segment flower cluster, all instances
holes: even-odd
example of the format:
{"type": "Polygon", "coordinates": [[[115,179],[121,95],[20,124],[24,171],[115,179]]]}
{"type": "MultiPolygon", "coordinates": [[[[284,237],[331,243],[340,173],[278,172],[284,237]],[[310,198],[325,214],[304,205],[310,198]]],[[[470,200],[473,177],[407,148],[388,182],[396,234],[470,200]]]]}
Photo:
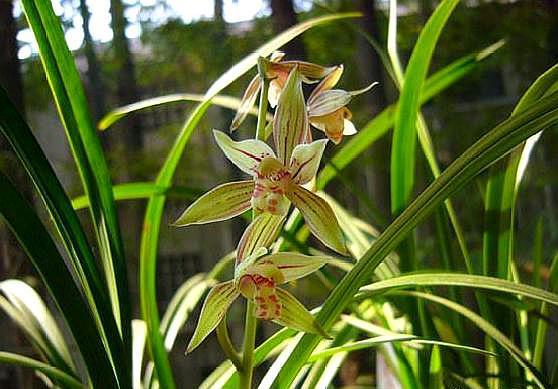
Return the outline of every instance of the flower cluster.
{"type": "Polygon", "coordinates": [[[178,227],[226,220],[253,208],[255,217],[244,233],[238,245],[234,279],[214,286],[206,297],[197,327],[187,350],[192,351],[221,321],[230,305],[241,295],[255,304],[255,316],[261,319],[274,321],[279,324],[299,330],[327,336],[303,305],[279,285],[309,275],[331,260],[326,256],[308,256],[297,253],[268,251],[280,233],[291,204],[299,210],[309,229],[324,245],[341,254],[346,254],[344,238],[334,213],[327,202],[308,188],[316,174],[328,139],[312,141],[311,126],[323,131],[330,140],[337,144],[343,136],[355,133],[355,127],[350,121],[351,113],[346,106],[353,96],[369,90],[374,84],[362,90],[351,92],[333,88],[339,80],[343,71],[343,66],[326,67],[301,61],[282,61],[283,53],[275,53],[268,59],[260,58],[260,73],[250,83],[244,95],[239,109],[231,125],[231,130],[237,129],[252,108],[266,80],[269,84],[268,102],[275,110],[272,126],[275,150],[261,139],[235,141],[223,132],[213,131],[216,142],[229,160],[250,177],[250,179],[223,184],[209,191],[188,207],[175,223],[178,227]],[[306,101],[302,83],[318,83],[306,101]]]}

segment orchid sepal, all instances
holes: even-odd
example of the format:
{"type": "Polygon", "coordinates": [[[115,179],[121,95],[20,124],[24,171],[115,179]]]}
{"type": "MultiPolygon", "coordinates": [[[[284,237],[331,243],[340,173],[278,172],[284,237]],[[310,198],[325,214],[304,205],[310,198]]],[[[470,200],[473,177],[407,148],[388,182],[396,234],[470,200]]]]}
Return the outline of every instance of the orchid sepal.
{"type": "Polygon", "coordinates": [[[301,80],[295,67],[290,73],[288,77],[284,88],[281,94],[273,120],[273,136],[278,159],[285,165],[289,162],[293,151],[296,145],[303,143],[307,136],[309,130],[308,115],[306,110],[306,106],[303,94],[301,80]]]}
{"type": "Polygon", "coordinates": [[[257,168],[262,160],[265,158],[275,158],[275,153],[265,142],[255,139],[250,139],[237,142],[233,140],[223,132],[217,130],[213,130],[214,137],[218,145],[228,159],[240,169],[251,176],[255,176],[257,173],[257,168]]]}
{"type": "Polygon", "coordinates": [[[235,285],[234,281],[228,281],[215,285],[209,292],[204,302],[196,328],[187,348],[186,353],[192,352],[217,326],[224,317],[226,312],[232,303],[237,299],[240,294],[235,285]]]}
{"type": "Polygon", "coordinates": [[[207,192],[190,205],[172,225],[180,227],[226,220],[241,214],[250,208],[251,204],[251,197],[254,190],[254,182],[250,180],[233,182],[220,185],[207,192]]]}
{"type": "Polygon", "coordinates": [[[232,132],[238,129],[247,116],[250,111],[254,105],[261,88],[262,83],[259,75],[256,75],[250,82],[241,99],[240,105],[235,116],[232,121],[229,129],[231,133],[232,132]]]}
{"type": "Polygon", "coordinates": [[[304,332],[319,335],[325,338],[332,338],[321,326],[316,319],[295,297],[285,290],[281,288],[276,288],[276,293],[282,305],[281,315],[276,319],[273,320],[278,324],[304,332]]]}

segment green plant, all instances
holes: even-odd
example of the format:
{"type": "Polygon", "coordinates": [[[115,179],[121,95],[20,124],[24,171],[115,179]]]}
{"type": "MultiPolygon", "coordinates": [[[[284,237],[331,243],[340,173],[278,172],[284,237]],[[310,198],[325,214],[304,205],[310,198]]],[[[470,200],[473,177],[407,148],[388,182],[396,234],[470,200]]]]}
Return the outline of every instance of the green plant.
{"type": "Polygon", "coordinates": [[[78,347],[71,352],[62,330],[40,297],[24,282],[9,279],[0,283],[0,307],[21,327],[42,360],[1,352],[1,361],[35,369],[47,385],[63,387],[129,388],[175,387],[168,354],[191,311],[208,291],[201,322],[189,346],[190,352],[214,329],[228,359],[203,382],[201,387],[252,387],[252,370],[276,356],[265,371],[260,387],[289,387],[295,383],[304,388],[328,386],[351,351],[376,348],[376,356],[387,362],[389,374],[405,388],[438,387],[455,380],[468,387],[554,386],[558,377],[542,365],[550,305],[558,305],[555,289],[557,255],[551,265],[549,290],[544,290],[537,275],[530,286],[520,279],[513,247],[518,231],[513,227],[518,190],[532,150],[541,131],[558,124],[558,65],[548,70],[531,85],[508,118],[497,125],[441,171],[421,105],[470,72],[502,45],[498,43],[454,62],[427,78],[430,61],[442,30],[458,1],[443,0],[422,30],[405,71],[399,61],[396,44],[396,2],[391,0],[387,52],[379,52],[402,96],[351,137],[341,140],[343,132],[352,132],[346,105],[356,93],[332,89],[340,77],[341,67],[330,68],[268,56],[291,39],[316,25],[359,15],[340,14],[311,19],[280,34],[223,74],[203,96],[189,94],[165,96],[115,110],[98,125],[103,130],[132,111],[180,100],[197,100],[154,182],[112,185],[101,144],[88,112],[84,91],[57,17],[48,2],[22,0],[25,15],[39,45],[41,59],[86,195],[71,202],[31,131],[4,92],[0,90],[0,130],[17,155],[51,219],[45,224],[6,176],[0,171],[0,214],[33,263],[78,347]],[[183,283],[160,320],[157,305],[155,281],[158,239],[166,197],[197,199],[175,224],[186,225],[222,220],[254,208],[253,220],[241,239],[237,252],[225,256],[210,273],[197,275],[183,283]],[[174,172],[194,130],[212,103],[238,110],[233,127],[239,127],[247,113],[259,116],[254,140],[235,142],[218,131],[215,138],[227,156],[254,179],[226,184],[200,197],[201,190],[172,186],[174,172]],[[371,145],[393,127],[391,159],[391,190],[393,221],[380,233],[368,222],[354,216],[321,190],[371,145]],[[132,320],[124,251],[116,212],[117,200],[148,198],[141,240],[140,271],[141,320],[132,320]],[[498,216],[497,222],[488,220],[484,233],[482,267],[476,270],[460,221],[449,197],[489,169],[490,173],[486,187],[485,214],[498,216]],[[436,271],[423,268],[415,249],[414,228],[431,216],[436,216],[436,237],[448,260],[436,271]],[[313,273],[331,292],[321,306],[310,313],[294,297],[276,285],[313,273]],[[240,294],[247,299],[243,352],[239,354],[226,331],[226,309],[240,294]],[[222,90],[256,65],[259,70],[242,100],[220,95],[222,90]],[[422,193],[414,198],[417,139],[433,179],[422,193]],[[309,123],[324,131],[338,145],[325,167],[318,171],[326,140],[309,141],[309,123]],[[256,316],[286,326],[256,347],[256,316]],[[95,248],[91,247],[75,210],[89,208],[95,248]],[[320,252],[306,242],[311,232],[322,243],[348,258],[340,259],[320,252]],[[302,94],[301,81],[312,79],[321,80],[307,102],[302,94]],[[478,312],[463,298],[461,286],[474,289],[478,312]],[[473,324],[486,336],[479,345],[466,329],[473,324]],[[268,115],[268,100],[277,104],[274,118],[268,115]],[[275,151],[264,143],[273,131],[275,151]],[[231,281],[230,265],[236,257],[236,270],[231,281]],[[251,109],[260,91],[259,109],[251,109]],[[314,182],[315,193],[302,186],[314,182]],[[288,217],[289,201],[297,207],[288,217]],[[270,312],[263,302],[276,308],[270,312]]]}

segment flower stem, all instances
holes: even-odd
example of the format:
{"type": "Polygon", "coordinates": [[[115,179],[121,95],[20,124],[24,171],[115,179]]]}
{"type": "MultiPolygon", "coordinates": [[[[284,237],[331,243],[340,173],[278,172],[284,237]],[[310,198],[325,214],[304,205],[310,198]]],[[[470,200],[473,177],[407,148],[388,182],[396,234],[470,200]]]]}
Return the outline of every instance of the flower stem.
{"type": "Polygon", "coordinates": [[[226,320],[226,315],[218,325],[217,330],[217,337],[220,345],[222,349],[226,355],[239,371],[242,367],[242,362],[239,354],[235,349],[230,339],[227,327],[226,320]]]}
{"type": "Polygon", "coordinates": [[[251,300],[246,300],[246,307],[245,328],[242,363],[242,370],[239,371],[240,385],[240,389],[251,389],[252,385],[254,358],[254,350],[256,333],[257,323],[257,319],[254,314],[254,304],[251,300]]]}
{"type": "MultiPolygon", "coordinates": [[[[247,299],[246,304],[245,326],[242,361],[242,367],[238,369],[240,385],[240,389],[251,389],[252,385],[253,370],[254,364],[254,353],[257,324],[257,319],[254,313],[254,303],[247,299]]],[[[268,95],[270,80],[266,78],[263,71],[259,68],[260,75],[263,81],[261,90],[258,114],[258,119],[256,131],[256,139],[265,141],[265,137],[266,119],[268,103],[268,95]]]]}

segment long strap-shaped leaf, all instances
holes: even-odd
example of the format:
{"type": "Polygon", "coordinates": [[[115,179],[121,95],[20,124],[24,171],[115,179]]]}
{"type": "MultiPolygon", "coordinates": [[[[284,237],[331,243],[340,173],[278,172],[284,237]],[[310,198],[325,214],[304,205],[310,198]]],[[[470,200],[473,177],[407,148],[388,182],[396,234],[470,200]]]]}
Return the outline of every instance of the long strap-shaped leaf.
{"type": "MultiPolygon", "coordinates": [[[[161,96],[147,99],[117,108],[108,113],[99,122],[97,127],[101,130],[106,130],[115,123],[131,113],[142,110],[172,103],[188,101],[199,102],[205,101],[203,95],[187,93],[181,93],[179,94],[174,94],[161,96]]],[[[212,100],[212,104],[218,106],[236,111],[241,107],[241,100],[236,97],[225,95],[216,95],[212,100]]],[[[248,114],[257,115],[257,109],[254,108],[250,110],[248,114]]],[[[268,120],[272,119],[272,115],[268,115],[268,120]]]]}
{"type": "Polygon", "coordinates": [[[490,290],[515,294],[547,302],[551,304],[558,305],[558,295],[539,288],[506,280],[493,277],[466,274],[439,272],[434,273],[428,273],[408,274],[395,277],[368,285],[361,288],[361,296],[367,296],[372,294],[383,293],[393,289],[398,289],[428,286],[462,286],[490,290]]]}
{"type": "MultiPolygon", "coordinates": [[[[181,186],[161,187],[151,182],[132,182],[115,185],[112,188],[115,201],[126,200],[132,200],[148,198],[154,195],[164,194],[169,197],[178,199],[195,200],[205,192],[202,189],[185,187],[181,186]]],[[[90,206],[89,198],[85,195],[83,195],[72,199],[72,205],[75,210],[79,210],[90,206]]]]}
{"type": "MultiPolygon", "coordinates": [[[[160,224],[165,202],[165,197],[161,195],[150,197],[146,211],[140,251],[140,299],[142,316],[147,325],[148,335],[148,345],[155,364],[155,367],[161,386],[171,389],[175,387],[167,354],[165,350],[163,340],[159,330],[159,318],[156,294],[156,263],[158,239],[160,224]]],[[[171,184],[174,173],[187,143],[198,123],[204,115],[211,103],[211,99],[218,93],[257,64],[257,59],[261,56],[266,56],[309,28],[339,19],[359,16],[355,13],[344,13],[310,19],[287,30],[259,48],[223,74],[210,88],[205,95],[205,99],[192,111],[184,124],[157,177],[156,184],[167,187],[171,184]]]]}
{"type": "Polygon", "coordinates": [[[95,324],[95,319],[84,300],[80,290],[76,285],[64,261],[47,231],[32,209],[9,180],[0,171],[0,215],[6,222],[26,252],[67,322],[85,362],[88,371],[95,388],[119,388],[118,380],[113,369],[112,364],[103,344],[102,336],[95,324]]]}
{"type": "Polygon", "coordinates": [[[42,62],[65,129],[85,190],[92,204],[91,211],[98,244],[102,259],[114,314],[124,342],[124,356],[119,356],[118,347],[111,344],[115,365],[124,386],[128,386],[131,382],[130,370],[131,362],[131,310],[128,292],[126,264],[111,187],[110,177],[99,139],[91,120],[87,107],[87,100],[72,56],[66,44],[60,22],[52,8],[51,2],[44,1],[22,0],[24,12],[37,41],[42,62]]]}
{"type": "MultiPolygon", "coordinates": [[[[380,262],[397,246],[407,234],[448,197],[497,160],[509,152],[518,144],[532,135],[558,122],[558,93],[553,93],[530,106],[523,113],[507,119],[483,137],[468,149],[419,195],[381,235],[350,272],[346,274],[327,299],[317,317],[320,323],[327,330],[343,310],[357,290],[371,275],[380,262]]],[[[288,386],[320,340],[312,335],[305,335],[301,341],[292,357],[285,365],[275,382],[281,387],[288,386]]]]}
{"type": "Polygon", "coordinates": [[[0,352],[0,362],[6,363],[23,367],[27,367],[42,373],[46,376],[54,381],[64,385],[63,387],[74,389],[83,389],[86,387],[74,378],[60,370],[52,366],[31,358],[21,355],[8,352],[0,352]]]}
{"type": "MultiPolygon", "coordinates": [[[[53,169],[31,131],[3,89],[0,87],[0,131],[10,143],[33,182],[51,217],[54,225],[61,238],[66,250],[74,272],[80,281],[81,287],[104,339],[119,353],[118,349],[122,347],[118,328],[112,313],[107,288],[100,275],[86,237],[78,218],[66,194],[53,169]]],[[[48,282],[59,282],[55,279],[48,282]]]]}
{"type": "Polygon", "coordinates": [[[511,354],[518,363],[532,374],[534,380],[539,387],[550,389],[551,387],[546,381],[541,372],[533,366],[531,362],[526,358],[518,347],[507,337],[486,319],[462,305],[442,297],[421,292],[398,292],[398,294],[413,296],[443,305],[465,317],[471,321],[484,332],[498,343],[502,347],[511,354]]]}
{"type": "Polygon", "coordinates": [[[416,124],[419,108],[419,96],[425,81],[431,58],[439,36],[446,22],[459,0],[444,0],[436,9],[422,30],[411,56],[406,70],[399,103],[395,118],[395,124],[393,134],[391,161],[391,208],[393,213],[399,213],[409,201],[412,195],[415,173],[415,153],[417,136],[416,131],[416,124]]]}
{"type": "MultiPolygon", "coordinates": [[[[483,239],[483,274],[506,278],[512,275],[510,269],[514,266],[515,212],[519,186],[531,152],[541,133],[534,135],[525,142],[521,144],[507,157],[493,166],[490,170],[490,176],[486,186],[485,205],[485,217],[483,239]]],[[[538,78],[529,88],[514,109],[512,116],[521,111],[527,106],[551,91],[558,84],[558,65],[555,65],[538,78]]],[[[519,332],[522,342],[522,346],[526,355],[531,355],[527,315],[525,311],[519,311],[517,315],[524,316],[524,320],[519,319],[519,332]]],[[[509,317],[495,312],[494,317],[497,322],[503,324],[509,321],[509,317]]],[[[481,303],[481,312],[485,313],[492,309],[481,303]]],[[[538,349],[543,344],[539,342],[538,349]]]]}

